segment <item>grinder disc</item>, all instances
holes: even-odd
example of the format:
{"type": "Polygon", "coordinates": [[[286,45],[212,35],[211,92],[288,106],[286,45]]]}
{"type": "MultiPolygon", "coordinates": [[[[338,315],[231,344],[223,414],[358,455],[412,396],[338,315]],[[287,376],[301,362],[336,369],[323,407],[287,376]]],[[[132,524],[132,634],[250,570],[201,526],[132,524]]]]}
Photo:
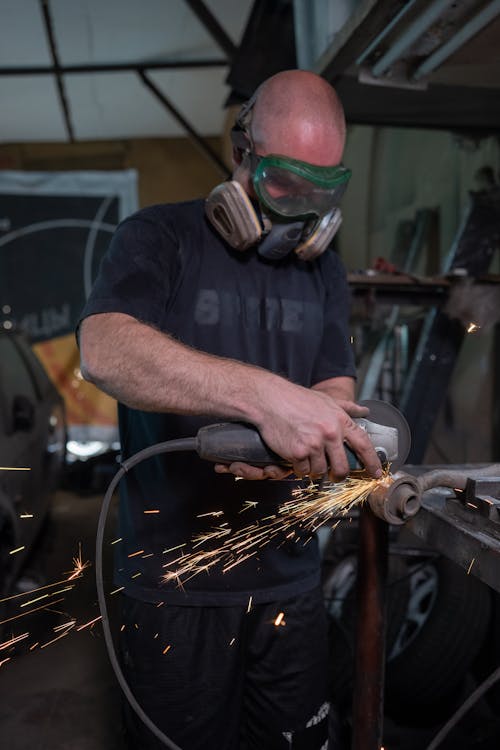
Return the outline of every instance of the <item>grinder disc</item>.
{"type": "Polygon", "coordinates": [[[405,462],[409,454],[411,445],[411,435],[409,426],[404,416],[396,407],[389,403],[380,400],[372,399],[367,399],[359,402],[360,405],[369,408],[370,412],[367,418],[375,423],[398,429],[398,455],[397,459],[391,462],[391,473],[398,471],[405,462]]]}

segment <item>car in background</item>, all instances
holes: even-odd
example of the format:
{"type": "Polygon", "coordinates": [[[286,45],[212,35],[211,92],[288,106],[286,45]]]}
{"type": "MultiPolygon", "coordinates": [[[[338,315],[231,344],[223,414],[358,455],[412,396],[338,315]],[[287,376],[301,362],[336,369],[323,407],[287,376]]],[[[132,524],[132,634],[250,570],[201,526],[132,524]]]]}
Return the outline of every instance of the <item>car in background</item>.
{"type": "Polygon", "coordinates": [[[64,469],[67,433],[64,401],[32,349],[27,338],[19,330],[0,328],[0,468],[0,553],[0,593],[10,592],[38,538],[48,517],[51,493],[58,487],[64,469]]]}

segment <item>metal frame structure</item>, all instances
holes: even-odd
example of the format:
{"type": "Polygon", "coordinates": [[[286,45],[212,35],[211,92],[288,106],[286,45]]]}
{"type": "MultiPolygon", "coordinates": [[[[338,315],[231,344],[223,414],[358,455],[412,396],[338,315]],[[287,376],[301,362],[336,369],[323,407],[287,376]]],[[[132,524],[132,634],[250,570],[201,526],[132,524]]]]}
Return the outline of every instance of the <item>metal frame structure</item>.
{"type": "Polygon", "coordinates": [[[433,83],[432,77],[427,80],[422,79],[432,73],[455,52],[493,21],[499,30],[500,1],[491,0],[483,7],[474,0],[457,4],[447,0],[431,0],[419,14],[420,4],[412,0],[362,0],[357,9],[316,63],[315,70],[335,85],[344,106],[348,120],[353,123],[410,127],[428,127],[496,134],[500,123],[500,99],[497,88],[485,85],[484,80],[473,86],[433,83]],[[434,35],[438,41],[435,49],[428,54],[413,55],[412,44],[423,36],[428,29],[434,30],[434,35]],[[454,26],[446,20],[458,12],[464,13],[464,21],[448,39],[443,36],[443,30],[454,26]],[[472,16],[467,20],[467,11],[472,16]]]}
{"type": "Polygon", "coordinates": [[[0,67],[0,76],[16,76],[55,75],[58,96],[69,141],[75,142],[74,129],[64,79],[64,75],[87,74],[96,74],[114,72],[135,72],[143,84],[162,104],[170,114],[185,131],[189,137],[220,171],[226,178],[230,172],[227,166],[206,140],[196,130],[179,111],[170,100],[153,82],[146,73],[153,70],[220,67],[229,65],[237,49],[226,32],[202,0],[184,0],[225,53],[227,57],[214,59],[206,58],[187,60],[167,60],[158,62],[74,65],[62,65],[60,61],[49,0],[39,0],[46,34],[53,65],[0,67]]]}

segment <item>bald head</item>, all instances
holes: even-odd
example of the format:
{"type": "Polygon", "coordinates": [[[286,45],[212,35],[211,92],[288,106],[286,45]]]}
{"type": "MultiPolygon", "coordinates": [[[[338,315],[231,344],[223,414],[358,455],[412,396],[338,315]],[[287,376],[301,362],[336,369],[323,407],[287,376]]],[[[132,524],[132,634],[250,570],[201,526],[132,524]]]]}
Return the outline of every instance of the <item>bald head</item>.
{"type": "Polygon", "coordinates": [[[337,165],[341,160],[345,141],[345,123],[342,105],[333,88],[321,77],[311,72],[299,70],[287,70],[279,73],[266,80],[258,89],[252,114],[251,133],[257,152],[261,154],[273,153],[287,156],[321,166],[337,165]]]}

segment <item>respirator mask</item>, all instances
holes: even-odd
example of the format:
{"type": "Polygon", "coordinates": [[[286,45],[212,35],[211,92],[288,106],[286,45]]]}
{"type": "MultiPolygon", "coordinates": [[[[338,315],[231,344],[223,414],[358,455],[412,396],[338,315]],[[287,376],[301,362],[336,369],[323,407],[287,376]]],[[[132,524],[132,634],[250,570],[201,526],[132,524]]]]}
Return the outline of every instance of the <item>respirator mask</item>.
{"type": "Polygon", "coordinates": [[[206,200],[205,209],[208,218],[219,234],[235,249],[242,250],[257,245],[257,252],[263,257],[274,260],[284,257],[293,251],[303,260],[312,260],[327,249],[341,223],[341,214],[338,206],[352,172],[341,165],[331,166],[318,166],[276,154],[262,156],[255,153],[249,127],[254,97],[242,108],[231,133],[233,144],[241,153],[244,164],[249,170],[257,201],[252,201],[238,181],[229,181],[215,187],[206,200]]]}

